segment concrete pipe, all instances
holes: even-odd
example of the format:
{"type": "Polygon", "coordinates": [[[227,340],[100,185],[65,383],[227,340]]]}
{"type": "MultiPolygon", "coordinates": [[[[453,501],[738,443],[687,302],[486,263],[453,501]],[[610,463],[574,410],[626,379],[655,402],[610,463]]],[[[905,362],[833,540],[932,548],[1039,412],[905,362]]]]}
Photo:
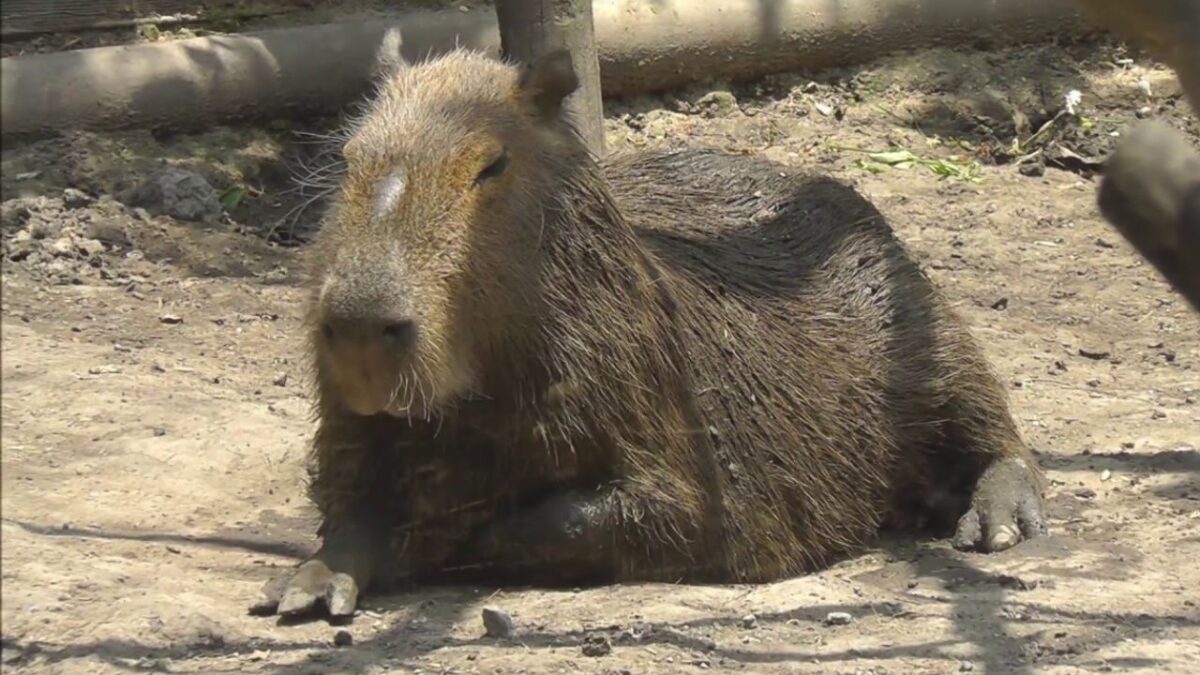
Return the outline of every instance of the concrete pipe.
{"type": "MultiPolygon", "coordinates": [[[[44,136],[66,128],[172,127],[195,128],[236,118],[271,117],[335,110],[364,93],[377,47],[387,27],[400,26],[407,55],[413,60],[462,46],[498,53],[499,39],[494,10],[487,7],[466,12],[416,10],[379,19],[130,46],[110,47],[6,58],[0,62],[0,110],[4,138],[44,136]]],[[[1071,0],[596,0],[594,10],[605,96],[617,96],[665,90],[708,78],[741,80],[789,70],[852,64],[898,50],[944,45],[983,44],[990,46],[1081,36],[1090,30],[1071,0]]]]}

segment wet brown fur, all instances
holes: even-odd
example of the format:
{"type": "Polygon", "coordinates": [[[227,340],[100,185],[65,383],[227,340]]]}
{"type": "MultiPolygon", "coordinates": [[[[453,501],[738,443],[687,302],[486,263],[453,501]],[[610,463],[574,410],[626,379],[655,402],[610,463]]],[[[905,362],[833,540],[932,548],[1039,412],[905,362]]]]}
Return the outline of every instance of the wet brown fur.
{"type": "Polygon", "coordinates": [[[369,113],[351,128],[343,190],[316,247],[311,326],[318,403],[313,494],[327,542],[341,529],[368,523],[390,577],[431,578],[478,567],[525,571],[539,582],[617,579],[764,581],[813,570],[871,540],[883,526],[930,518],[949,526],[965,511],[979,476],[998,458],[1031,459],[1009,414],[1004,392],[964,327],[871,205],[849,187],[752,158],[702,151],[616,156],[597,166],[570,128],[523,90],[517,69],[463,52],[389,75],[369,113]],[[407,414],[359,416],[347,411],[337,378],[319,327],[332,304],[367,311],[401,300],[422,326],[414,367],[397,368],[392,397],[407,414]],[[490,560],[472,551],[474,533],[557,492],[600,489],[610,536],[591,551],[490,560]],[[406,170],[406,195],[394,212],[373,210],[380,181],[399,164],[406,170]],[[487,190],[471,188],[472,177],[503,147],[511,154],[509,168],[487,190]],[[326,279],[343,279],[332,301],[326,279]]]}

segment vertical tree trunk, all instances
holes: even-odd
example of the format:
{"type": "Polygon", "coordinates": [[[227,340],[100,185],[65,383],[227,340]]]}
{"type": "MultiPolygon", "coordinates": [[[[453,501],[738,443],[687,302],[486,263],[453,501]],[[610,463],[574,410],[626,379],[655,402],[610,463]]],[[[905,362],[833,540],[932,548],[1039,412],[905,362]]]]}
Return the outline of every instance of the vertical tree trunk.
{"type": "Polygon", "coordinates": [[[604,152],[603,111],[600,84],[598,53],[595,41],[591,0],[496,0],[496,9],[500,28],[502,48],[505,56],[519,62],[528,63],[550,51],[565,48],[571,52],[581,87],[567,100],[567,108],[592,152],[599,158],[604,152]]]}

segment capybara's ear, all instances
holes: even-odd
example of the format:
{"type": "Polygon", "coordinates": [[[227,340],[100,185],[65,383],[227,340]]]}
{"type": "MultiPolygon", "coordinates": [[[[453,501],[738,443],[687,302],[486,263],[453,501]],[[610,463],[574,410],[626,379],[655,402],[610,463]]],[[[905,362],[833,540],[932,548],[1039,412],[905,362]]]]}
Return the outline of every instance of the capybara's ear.
{"type": "Polygon", "coordinates": [[[398,72],[408,67],[408,63],[402,55],[402,37],[400,29],[393,26],[386,31],[376,54],[374,69],[374,76],[378,79],[386,79],[394,75],[398,72]]]}
{"type": "Polygon", "coordinates": [[[526,67],[521,74],[518,85],[521,97],[541,115],[548,118],[556,117],[561,113],[564,100],[576,90],[579,85],[579,80],[574,69],[572,57],[568,50],[562,49],[544,54],[526,67]]]}

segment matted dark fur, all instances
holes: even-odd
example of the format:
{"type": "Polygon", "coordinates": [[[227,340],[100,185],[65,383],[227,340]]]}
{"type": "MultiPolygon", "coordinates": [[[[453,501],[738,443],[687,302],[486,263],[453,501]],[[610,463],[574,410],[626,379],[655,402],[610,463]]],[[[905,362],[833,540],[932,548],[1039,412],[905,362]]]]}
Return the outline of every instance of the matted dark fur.
{"type": "Polygon", "coordinates": [[[525,71],[460,51],[421,66],[398,65],[384,77],[374,106],[349,132],[347,174],[316,249],[311,329],[318,398],[313,496],[323,516],[321,553],[267,588],[266,611],[300,612],[322,598],[335,615],[352,611],[358,588],[394,580],[445,579],[465,575],[542,584],[635,580],[760,582],[813,570],[869,542],[884,525],[959,525],[957,544],[989,550],[1004,548],[1043,530],[1038,472],[1011,419],[1003,390],[963,325],[894,236],[881,214],[851,188],[827,178],[804,175],[760,159],[697,150],[615,156],[597,166],[557,108],[575,86],[565,55],[554,55],[525,71]]]}

